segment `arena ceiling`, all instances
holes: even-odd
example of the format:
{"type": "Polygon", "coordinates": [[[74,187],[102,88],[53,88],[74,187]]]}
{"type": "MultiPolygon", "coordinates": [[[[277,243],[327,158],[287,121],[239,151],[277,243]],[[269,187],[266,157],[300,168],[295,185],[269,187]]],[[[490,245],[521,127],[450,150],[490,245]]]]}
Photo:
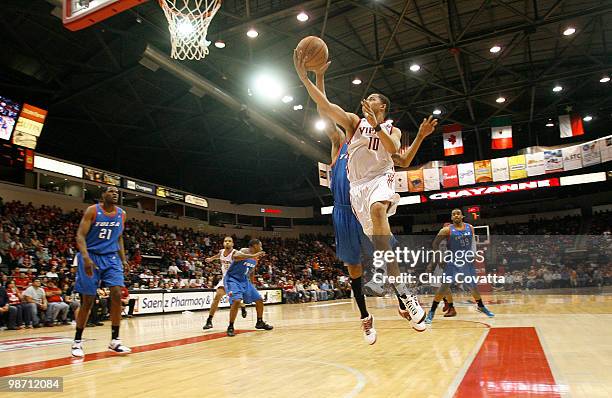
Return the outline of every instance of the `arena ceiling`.
{"type": "MultiPolygon", "coordinates": [[[[323,36],[329,46],[332,63],[327,78],[328,97],[346,109],[355,111],[360,98],[376,90],[392,98],[392,118],[405,134],[415,135],[419,121],[438,107],[443,123],[462,123],[466,154],[451,161],[457,162],[503,156],[512,152],[490,153],[488,128],[492,116],[512,115],[516,147],[559,144],[558,129],[545,127],[546,121],[570,110],[594,115],[586,133],[597,137],[608,133],[612,115],[612,83],[599,83],[600,78],[612,72],[612,3],[608,0],[470,0],[455,1],[419,0],[310,0],[225,0],[209,31],[209,40],[223,39],[225,49],[212,48],[206,60],[182,62],[242,102],[254,106],[288,128],[298,138],[328,154],[328,140],[313,128],[314,110],[293,70],[292,51],[300,39],[308,35],[323,36]],[[252,73],[268,67],[287,83],[293,104],[258,105],[247,94],[252,73]],[[251,26],[259,31],[259,37],[251,40],[244,35],[251,26]],[[311,17],[306,23],[297,22],[296,15],[303,10],[311,17]],[[569,26],[577,30],[570,36],[562,34],[569,26]],[[293,111],[294,104],[303,104],[305,110],[293,111]],[[497,54],[489,51],[495,44],[502,48],[497,54]],[[560,93],[551,91],[556,84],[564,87],[560,93]],[[421,67],[416,73],[409,68],[415,63],[421,67]],[[351,83],[356,77],[363,81],[359,86],[351,83]],[[500,95],[507,101],[496,103],[500,95]]],[[[315,160],[257,127],[246,118],[208,96],[192,95],[190,86],[163,70],[153,72],[139,63],[147,43],[169,54],[169,37],[166,20],[156,1],[151,1],[80,32],[67,31],[53,14],[55,0],[4,0],[0,14],[0,34],[2,38],[0,92],[49,109],[48,120],[37,151],[204,195],[237,201],[282,204],[318,204],[329,201],[329,190],[319,188],[315,160]]],[[[426,140],[416,162],[443,159],[440,136],[426,140]]]]}

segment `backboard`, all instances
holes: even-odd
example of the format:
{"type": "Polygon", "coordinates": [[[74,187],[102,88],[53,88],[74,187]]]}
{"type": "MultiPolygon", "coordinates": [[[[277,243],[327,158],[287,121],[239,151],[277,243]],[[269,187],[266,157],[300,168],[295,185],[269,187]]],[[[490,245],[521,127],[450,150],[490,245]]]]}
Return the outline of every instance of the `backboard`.
{"type": "Polygon", "coordinates": [[[83,29],[145,2],[149,0],[63,0],[63,12],[62,17],[64,26],[69,30],[76,31],[83,29]]]}

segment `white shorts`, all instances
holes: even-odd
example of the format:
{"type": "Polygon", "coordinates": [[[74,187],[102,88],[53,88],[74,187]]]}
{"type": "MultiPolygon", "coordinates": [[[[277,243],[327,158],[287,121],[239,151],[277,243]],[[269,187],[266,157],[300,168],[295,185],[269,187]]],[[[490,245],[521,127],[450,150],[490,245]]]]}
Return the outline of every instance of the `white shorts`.
{"type": "Polygon", "coordinates": [[[395,191],[394,173],[386,173],[371,180],[359,183],[350,183],[350,195],[351,205],[356,216],[362,227],[365,234],[371,237],[373,233],[373,225],[371,217],[371,205],[377,202],[381,202],[385,201],[390,203],[387,212],[387,216],[391,216],[395,214],[400,197],[395,191]]]}
{"type": "Polygon", "coordinates": [[[214,287],[215,290],[219,288],[224,288],[224,284],[223,283],[225,274],[214,287]]]}

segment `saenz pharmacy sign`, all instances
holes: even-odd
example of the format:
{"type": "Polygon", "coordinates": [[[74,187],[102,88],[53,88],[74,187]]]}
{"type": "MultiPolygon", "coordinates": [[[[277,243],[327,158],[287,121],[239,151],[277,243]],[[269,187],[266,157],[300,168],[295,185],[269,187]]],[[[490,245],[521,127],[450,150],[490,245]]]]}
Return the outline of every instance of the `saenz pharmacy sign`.
{"type": "MultiPolygon", "coordinates": [[[[215,291],[211,289],[186,289],[184,290],[171,290],[167,291],[161,290],[140,290],[130,291],[130,298],[136,299],[134,314],[146,314],[201,310],[210,309],[214,297],[215,291]]],[[[265,304],[277,304],[282,303],[282,289],[261,289],[260,292],[265,304]]],[[[220,307],[229,307],[229,303],[225,295],[220,302],[220,307]]]]}

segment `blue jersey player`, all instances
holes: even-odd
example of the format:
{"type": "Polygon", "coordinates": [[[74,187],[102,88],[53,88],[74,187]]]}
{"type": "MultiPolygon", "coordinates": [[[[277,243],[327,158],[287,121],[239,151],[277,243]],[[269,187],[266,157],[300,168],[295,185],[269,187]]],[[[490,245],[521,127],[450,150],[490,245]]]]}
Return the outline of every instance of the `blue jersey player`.
{"type": "MultiPolygon", "coordinates": [[[[326,121],[325,131],[331,142],[331,189],[334,200],[332,216],[335,234],[336,254],[339,259],[343,261],[349,272],[353,294],[360,312],[364,339],[368,344],[374,344],[378,336],[373,326],[373,318],[367,309],[362,283],[363,268],[361,258],[362,245],[370,246],[368,239],[363,232],[363,229],[353,211],[350,200],[350,185],[347,174],[348,158],[348,144],[342,131],[338,129],[330,117],[318,108],[319,113],[326,121]]],[[[414,143],[403,153],[392,156],[394,163],[401,167],[408,167],[424,139],[433,132],[437,124],[437,120],[430,117],[422,122],[414,143]]],[[[321,68],[315,71],[317,88],[325,94],[324,75],[329,65],[329,62],[321,68]]],[[[403,318],[410,319],[402,300],[398,300],[400,306],[399,313],[403,318]]],[[[373,286],[369,284],[375,290],[383,286],[373,286]]]]}
{"type": "MultiPolygon", "coordinates": [[[[476,276],[473,260],[476,255],[476,246],[474,236],[474,230],[472,225],[463,222],[464,217],[460,209],[453,209],[451,215],[452,223],[440,230],[433,243],[434,250],[438,250],[440,244],[443,240],[447,240],[447,249],[452,255],[452,260],[447,262],[443,275],[450,278],[454,281],[458,274],[463,274],[463,280],[469,277],[470,282],[463,283],[470,288],[473,297],[477,303],[477,310],[490,317],[495,315],[484,306],[476,284],[473,280],[476,276]]],[[[438,305],[441,299],[445,296],[449,298],[449,305],[452,309],[452,299],[450,299],[450,289],[451,283],[443,283],[438,290],[435,296],[430,310],[425,321],[428,325],[432,323],[438,305]]]]}
{"type": "Polygon", "coordinates": [[[79,225],[76,239],[79,251],[76,260],[78,264],[75,289],[82,297],[80,310],[77,317],[75,338],[72,348],[72,355],[76,357],[83,357],[82,338],[83,331],[96,297],[96,293],[101,281],[110,289],[112,333],[109,350],[119,354],[126,354],[132,352],[129,348],[123,345],[119,337],[119,329],[121,318],[121,289],[124,285],[124,270],[129,268],[125,255],[122,234],[124,230],[126,215],[125,211],[117,206],[119,193],[116,187],[108,187],[102,195],[102,202],[87,208],[79,225]]]}
{"type": "Polygon", "coordinates": [[[251,282],[249,276],[257,264],[257,260],[265,254],[262,250],[262,245],[260,240],[256,239],[249,240],[249,247],[233,252],[232,257],[232,261],[224,276],[223,284],[230,303],[230,318],[229,325],[227,329],[227,335],[231,337],[235,336],[234,323],[238,312],[243,302],[248,304],[255,302],[257,316],[256,329],[271,330],[274,328],[263,321],[263,314],[264,306],[262,297],[251,282]]]}

